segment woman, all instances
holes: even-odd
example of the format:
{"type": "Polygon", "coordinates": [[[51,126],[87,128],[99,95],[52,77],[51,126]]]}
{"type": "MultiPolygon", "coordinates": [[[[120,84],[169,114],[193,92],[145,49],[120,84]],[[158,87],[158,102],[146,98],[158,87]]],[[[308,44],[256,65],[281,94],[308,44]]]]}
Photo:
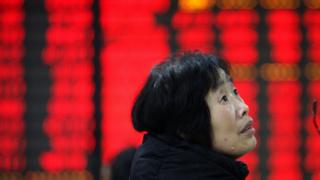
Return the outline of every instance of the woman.
{"type": "Polygon", "coordinates": [[[140,132],[148,132],[144,137],[143,143],[138,149],[133,160],[130,178],[131,180],[144,179],[174,180],[181,179],[244,179],[248,174],[247,165],[235,160],[256,147],[256,139],[254,135],[253,120],[248,114],[248,107],[237,92],[228,73],[228,67],[226,63],[214,56],[195,52],[191,52],[175,56],[159,64],[153,68],[133,107],[132,116],[134,128],[140,132]]]}

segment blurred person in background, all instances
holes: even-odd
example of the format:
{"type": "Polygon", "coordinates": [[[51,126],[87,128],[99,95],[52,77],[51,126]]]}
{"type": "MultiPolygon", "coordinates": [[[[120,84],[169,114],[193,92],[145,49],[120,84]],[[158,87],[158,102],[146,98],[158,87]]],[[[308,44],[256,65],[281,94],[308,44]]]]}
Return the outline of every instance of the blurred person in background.
{"type": "Polygon", "coordinates": [[[134,128],[140,132],[146,132],[142,145],[138,148],[133,160],[130,177],[131,180],[152,179],[162,180],[215,179],[245,179],[249,172],[246,165],[237,159],[256,147],[255,130],[252,126],[253,121],[249,114],[249,108],[240,96],[230,77],[228,64],[215,56],[198,52],[186,52],[171,57],[153,68],[136,100],[132,110],[132,119],[134,128]]]}
{"type": "Polygon", "coordinates": [[[111,162],[109,167],[105,166],[102,169],[102,175],[101,179],[104,180],[128,180],[129,178],[132,160],[136,151],[136,148],[132,147],[130,147],[123,150],[113,158],[111,162]]]}

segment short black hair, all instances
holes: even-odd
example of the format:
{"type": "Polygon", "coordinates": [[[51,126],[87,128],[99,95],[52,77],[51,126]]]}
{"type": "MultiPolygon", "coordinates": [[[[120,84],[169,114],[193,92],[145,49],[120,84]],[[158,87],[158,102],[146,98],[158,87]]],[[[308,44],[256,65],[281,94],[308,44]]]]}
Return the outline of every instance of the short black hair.
{"type": "Polygon", "coordinates": [[[210,148],[212,148],[212,143],[210,117],[210,113],[208,105],[205,98],[210,89],[216,89],[218,85],[219,77],[218,69],[221,68],[229,75],[229,65],[224,61],[211,54],[205,54],[198,51],[192,52],[185,52],[174,55],[154,67],[148,77],[146,82],[136,99],[132,109],[132,120],[134,128],[139,132],[146,131],[150,133],[163,134],[176,136],[197,144],[210,148]]]}

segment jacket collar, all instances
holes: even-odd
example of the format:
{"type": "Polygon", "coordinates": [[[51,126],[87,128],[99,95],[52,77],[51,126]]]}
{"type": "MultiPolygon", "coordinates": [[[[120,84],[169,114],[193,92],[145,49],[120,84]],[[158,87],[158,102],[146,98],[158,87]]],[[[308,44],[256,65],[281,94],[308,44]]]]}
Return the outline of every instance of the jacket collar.
{"type": "Polygon", "coordinates": [[[240,179],[245,179],[249,172],[246,164],[240,161],[234,159],[225,155],[210,149],[201,146],[196,144],[193,144],[181,138],[174,136],[162,135],[149,133],[144,136],[143,142],[144,141],[145,142],[148,138],[152,137],[157,139],[167,144],[172,147],[179,148],[191,151],[202,156],[212,162],[218,165],[224,169],[225,169],[236,176],[236,177],[240,177],[240,179]]]}

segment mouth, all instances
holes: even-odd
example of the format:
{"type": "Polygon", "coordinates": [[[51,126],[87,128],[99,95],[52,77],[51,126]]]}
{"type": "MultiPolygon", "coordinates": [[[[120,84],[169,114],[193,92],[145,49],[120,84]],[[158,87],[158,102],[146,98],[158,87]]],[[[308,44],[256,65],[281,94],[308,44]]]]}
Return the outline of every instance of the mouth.
{"type": "Polygon", "coordinates": [[[252,129],[253,127],[252,128],[253,121],[251,120],[249,120],[246,124],[244,128],[240,131],[240,134],[247,132],[247,131],[252,129]]]}

